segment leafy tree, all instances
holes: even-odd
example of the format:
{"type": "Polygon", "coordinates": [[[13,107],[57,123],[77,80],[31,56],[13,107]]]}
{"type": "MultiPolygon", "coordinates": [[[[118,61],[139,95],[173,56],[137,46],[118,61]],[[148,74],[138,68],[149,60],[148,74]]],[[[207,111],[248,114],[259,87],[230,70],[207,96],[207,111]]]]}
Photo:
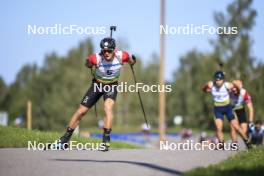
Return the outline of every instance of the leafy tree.
{"type": "MultiPolygon", "coordinates": [[[[212,101],[210,96],[203,94],[200,87],[207,81],[212,79],[212,75],[216,70],[223,69],[226,73],[228,80],[237,79],[241,79],[244,83],[245,88],[248,89],[253,96],[253,103],[255,104],[257,117],[261,117],[263,113],[261,106],[263,103],[263,91],[261,91],[264,85],[261,76],[263,73],[263,65],[261,64],[254,68],[254,59],[251,55],[251,48],[252,40],[250,37],[250,31],[253,27],[256,14],[255,10],[251,8],[252,0],[236,0],[228,6],[226,13],[219,12],[215,14],[215,20],[218,26],[229,27],[238,27],[238,34],[222,34],[218,35],[218,39],[212,42],[214,46],[214,51],[211,53],[201,53],[194,50],[189,52],[181,58],[180,68],[174,74],[173,92],[168,96],[168,105],[167,110],[170,118],[177,114],[184,116],[184,124],[190,126],[203,127],[212,127],[212,101]],[[219,67],[217,63],[224,63],[224,68],[219,67]]],[[[169,121],[172,122],[172,117],[169,121]]]]}
{"type": "Polygon", "coordinates": [[[8,91],[8,87],[5,83],[5,82],[1,76],[0,77],[0,110],[4,110],[5,106],[4,102],[6,95],[8,91]]]}

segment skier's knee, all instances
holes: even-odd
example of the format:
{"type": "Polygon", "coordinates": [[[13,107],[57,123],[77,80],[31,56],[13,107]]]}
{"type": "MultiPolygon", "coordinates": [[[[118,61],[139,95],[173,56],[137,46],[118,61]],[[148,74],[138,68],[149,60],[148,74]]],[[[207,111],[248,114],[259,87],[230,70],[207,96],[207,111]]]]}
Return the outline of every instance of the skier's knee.
{"type": "Polygon", "coordinates": [[[79,108],[76,112],[79,118],[82,118],[87,112],[88,111],[81,108],[79,108]]]}

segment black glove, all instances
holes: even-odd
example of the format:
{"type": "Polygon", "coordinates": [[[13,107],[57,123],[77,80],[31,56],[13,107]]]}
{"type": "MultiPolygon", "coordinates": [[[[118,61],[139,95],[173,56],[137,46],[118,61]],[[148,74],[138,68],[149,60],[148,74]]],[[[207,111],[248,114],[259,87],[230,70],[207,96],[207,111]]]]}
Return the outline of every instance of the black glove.
{"type": "Polygon", "coordinates": [[[85,65],[87,68],[92,68],[93,67],[93,63],[92,65],[88,60],[87,62],[86,60],[85,65]]]}
{"type": "Polygon", "coordinates": [[[133,66],[136,62],[136,58],[135,55],[132,55],[132,59],[134,63],[132,64],[133,66]]]}

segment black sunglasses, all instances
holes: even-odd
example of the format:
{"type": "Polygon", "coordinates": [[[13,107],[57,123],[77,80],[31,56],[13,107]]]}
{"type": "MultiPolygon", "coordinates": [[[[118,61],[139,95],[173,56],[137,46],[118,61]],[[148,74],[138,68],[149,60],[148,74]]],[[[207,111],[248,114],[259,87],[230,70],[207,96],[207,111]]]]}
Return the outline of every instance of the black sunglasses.
{"type": "Polygon", "coordinates": [[[111,53],[115,50],[111,50],[107,49],[105,50],[106,49],[102,50],[102,53],[111,53]]]}

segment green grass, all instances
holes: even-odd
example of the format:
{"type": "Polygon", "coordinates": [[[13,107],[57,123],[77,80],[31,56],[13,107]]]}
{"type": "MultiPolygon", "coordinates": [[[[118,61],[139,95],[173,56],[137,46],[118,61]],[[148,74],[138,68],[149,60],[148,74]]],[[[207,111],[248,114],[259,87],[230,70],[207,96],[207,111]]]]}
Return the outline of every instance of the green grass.
{"type": "Polygon", "coordinates": [[[224,161],[220,163],[215,165],[211,165],[205,168],[198,168],[190,171],[184,174],[184,176],[258,176],[263,175],[264,171],[264,148],[263,146],[247,151],[242,151],[224,161]]]}
{"type": "MultiPolygon", "coordinates": [[[[28,141],[32,141],[32,142],[36,141],[36,143],[48,143],[53,142],[59,138],[62,134],[63,133],[49,132],[43,132],[36,130],[27,130],[23,128],[9,127],[5,127],[0,125],[0,148],[8,148],[15,147],[13,148],[27,147],[28,145],[28,141]]],[[[111,148],[141,148],[138,146],[122,142],[111,142],[111,148]]],[[[85,138],[81,137],[73,136],[72,140],[75,141],[82,143],[98,143],[102,141],[99,139],[85,138]]]]}

